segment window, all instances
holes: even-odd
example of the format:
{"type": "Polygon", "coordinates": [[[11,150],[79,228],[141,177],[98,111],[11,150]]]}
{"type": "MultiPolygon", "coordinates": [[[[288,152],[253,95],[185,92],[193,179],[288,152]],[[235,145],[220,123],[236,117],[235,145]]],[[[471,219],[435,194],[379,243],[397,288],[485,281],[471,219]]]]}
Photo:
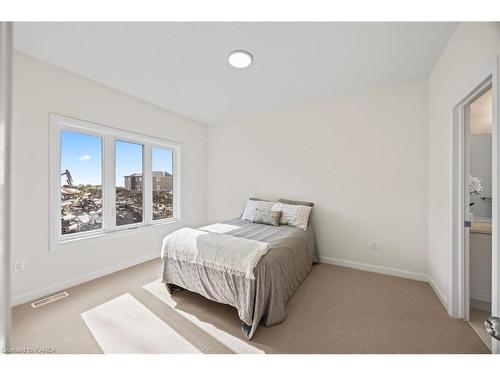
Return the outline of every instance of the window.
{"type": "Polygon", "coordinates": [[[132,228],[179,220],[178,203],[179,199],[178,172],[177,164],[180,156],[180,145],[172,142],[90,123],[57,115],[51,115],[51,236],[51,249],[74,240],[126,230],[132,228]]]}
{"type": "Polygon", "coordinates": [[[102,229],[102,138],[77,132],[67,131],[61,131],[60,152],[61,156],[60,163],[60,191],[61,231],[62,235],[102,229]]]}
{"type": "Polygon", "coordinates": [[[143,222],[143,188],[142,184],[143,164],[143,145],[121,141],[115,141],[115,183],[116,189],[115,193],[116,205],[116,225],[119,226],[143,222]],[[125,184],[126,178],[130,178],[130,184],[125,184]]]}
{"type": "Polygon", "coordinates": [[[155,189],[153,189],[153,220],[158,220],[173,218],[173,193],[172,189],[173,185],[173,154],[171,149],[156,147],[152,147],[152,159],[153,175],[160,184],[156,184],[155,189]]]}

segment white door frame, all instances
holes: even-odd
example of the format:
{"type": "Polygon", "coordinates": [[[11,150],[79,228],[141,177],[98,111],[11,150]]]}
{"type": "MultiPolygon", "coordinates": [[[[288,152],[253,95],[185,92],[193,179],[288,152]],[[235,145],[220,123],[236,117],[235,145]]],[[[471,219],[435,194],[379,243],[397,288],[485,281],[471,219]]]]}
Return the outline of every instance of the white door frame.
{"type": "MultiPolygon", "coordinates": [[[[487,77],[455,106],[453,110],[452,149],[452,200],[451,245],[448,302],[448,312],[450,316],[467,320],[469,316],[469,263],[468,242],[469,230],[464,227],[464,221],[469,219],[467,215],[469,211],[467,204],[470,198],[465,194],[467,174],[469,167],[467,161],[468,143],[468,116],[467,112],[469,105],[491,87],[493,94],[492,148],[492,260],[492,314],[498,316],[500,299],[498,295],[498,273],[500,269],[498,241],[499,225],[498,215],[500,211],[499,197],[500,177],[498,170],[500,163],[500,136],[497,111],[498,105],[498,67],[500,63],[500,58],[495,71],[487,77]]],[[[497,340],[492,339],[493,353],[499,353],[500,347],[497,340]]]]}
{"type": "MultiPolygon", "coordinates": [[[[500,96],[498,91],[500,87],[500,55],[497,59],[497,63],[495,71],[493,74],[492,84],[493,90],[493,136],[493,150],[495,151],[492,166],[493,170],[492,181],[493,198],[492,205],[493,230],[492,245],[492,316],[500,316],[500,249],[499,245],[500,223],[499,217],[500,211],[500,170],[500,126],[499,122],[500,96]]],[[[492,339],[492,353],[496,354],[500,354],[500,341],[492,339]]]]}
{"type": "Polygon", "coordinates": [[[7,22],[0,22],[0,354],[10,347],[11,309],[10,288],[10,273],[11,269],[10,254],[10,162],[11,107],[11,99],[12,93],[11,89],[12,79],[12,24],[7,22]]]}
{"type": "MultiPolygon", "coordinates": [[[[455,106],[453,110],[453,133],[452,162],[453,166],[452,175],[452,195],[453,199],[452,210],[452,250],[451,259],[450,286],[448,300],[448,307],[450,315],[457,318],[467,319],[468,315],[467,311],[468,307],[468,252],[467,239],[469,231],[464,226],[464,221],[468,219],[467,214],[469,211],[466,206],[469,201],[469,197],[465,194],[467,175],[469,167],[467,162],[468,136],[467,138],[468,127],[467,114],[469,105],[473,102],[492,86],[492,76],[490,75],[476,87],[472,89],[470,93],[455,106]]],[[[492,149],[492,154],[496,153],[496,149],[492,149]]]]}

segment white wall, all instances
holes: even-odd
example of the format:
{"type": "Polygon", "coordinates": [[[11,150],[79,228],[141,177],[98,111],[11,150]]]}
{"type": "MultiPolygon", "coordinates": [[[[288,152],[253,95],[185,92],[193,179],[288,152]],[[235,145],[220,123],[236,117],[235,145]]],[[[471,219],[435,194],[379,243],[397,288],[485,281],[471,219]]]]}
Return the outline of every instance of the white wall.
{"type": "Polygon", "coordinates": [[[425,79],[365,91],[234,123],[209,126],[207,132],[207,221],[221,220],[239,215],[248,197],[285,198],[311,201],[315,203],[314,220],[320,253],[325,261],[343,260],[393,268],[410,272],[401,274],[424,279],[427,272],[427,87],[425,79]],[[372,239],[379,241],[379,250],[370,249],[372,239]]]}
{"type": "Polygon", "coordinates": [[[12,51],[12,29],[8,22],[0,22],[0,350],[10,347],[11,325],[10,296],[10,280],[11,274],[10,269],[10,250],[9,225],[10,212],[8,199],[10,191],[9,187],[10,183],[10,171],[9,167],[10,161],[9,146],[9,142],[11,126],[11,73],[12,51]]]}
{"type": "Polygon", "coordinates": [[[451,241],[451,190],[452,184],[451,177],[452,111],[454,106],[489,75],[494,71],[500,44],[500,25],[496,23],[461,23],[447,45],[435,66],[429,78],[429,222],[429,274],[435,286],[446,300],[448,294],[449,260],[451,241]]]}
{"type": "Polygon", "coordinates": [[[14,61],[13,168],[13,199],[12,204],[13,260],[24,260],[25,271],[13,274],[13,295],[15,303],[39,296],[118,268],[158,256],[162,237],[181,225],[200,225],[205,223],[205,126],[147,103],[16,52],[14,61]],[[105,238],[91,242],[80,241],[72,248],[53,252],[49,252],[49,113],[57,113],[81,119],[183,143],[182,166],[182,180],[183,184],[182,207],[183,223],[144,229],[136,229],[125,235],[105,238]]]}

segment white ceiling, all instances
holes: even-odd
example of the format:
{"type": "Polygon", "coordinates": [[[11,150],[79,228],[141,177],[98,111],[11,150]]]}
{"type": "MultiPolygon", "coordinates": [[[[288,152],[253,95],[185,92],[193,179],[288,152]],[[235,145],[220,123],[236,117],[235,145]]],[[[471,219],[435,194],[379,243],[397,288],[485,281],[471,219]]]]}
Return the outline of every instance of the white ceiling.
{"type": "Polygon", "coordinates": [[[455,23],[15,23],[14,45],[17,50],[162,107],[208,124],[222,123],[359,89],[426,77],[455,29],[455,23]],[[254,62],[248,69],[235,69],[227,64],[228,53],[236,49],[246,49],[254,55],[254,62]]]}

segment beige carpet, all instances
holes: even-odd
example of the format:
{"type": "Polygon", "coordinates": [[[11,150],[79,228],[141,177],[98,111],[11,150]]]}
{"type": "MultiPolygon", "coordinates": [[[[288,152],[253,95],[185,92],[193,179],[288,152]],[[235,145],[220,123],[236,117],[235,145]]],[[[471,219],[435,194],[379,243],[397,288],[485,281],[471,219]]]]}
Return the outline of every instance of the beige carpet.
{"type": "MultiPolygon", "coordinates": [[[[289,303],[287,309],[287,318],[282,324],[268,328],[261,326],[248,344],[257,350],[267,353],[488,353],[488,349],[465,321],[450,318],[428,284],[421,282],[328,265],[321,264],[315,266],[289,303]]],[[[34,310],[27,304],[15,307],[13,313],[13,348],[53,347],[57,353],[100,353],[104,352],[80,315],[127,293],[202,353],[229,353],[238,352],[246,345],[232,346],[236,339],[245,343],[236,311],[232,307],[215,303],[193,293],[184,291],[172,297],[174,304],[167,301],[151,289],[151,285],[160,277],[160,260],[154,260],[69,289],[69,297],[34,310]]]]}
{"type": "Polygon", "coordinates": [[[234,353],[243,354],[265,354],[264,352],[254,347],[252,341],[247,339],[241,335],[231,335],[223,329],[217,327],[207,322],[199,320],[195,315],[189,313],[179,308],[177,303],[161,282],[161,278],[143,286],[150,293],[165,303],[165,305],[173,309],[199,328],[224,345],[234,353]]]}
{"type": "Polygon", "coordinates": [[[162,320],[155,315],[147,308],[127,293],[81,314],[81,315],[102,351],[107,354],[175,354],[180,352],[190,354],[200,354],[199,350],[162,320]]]}

